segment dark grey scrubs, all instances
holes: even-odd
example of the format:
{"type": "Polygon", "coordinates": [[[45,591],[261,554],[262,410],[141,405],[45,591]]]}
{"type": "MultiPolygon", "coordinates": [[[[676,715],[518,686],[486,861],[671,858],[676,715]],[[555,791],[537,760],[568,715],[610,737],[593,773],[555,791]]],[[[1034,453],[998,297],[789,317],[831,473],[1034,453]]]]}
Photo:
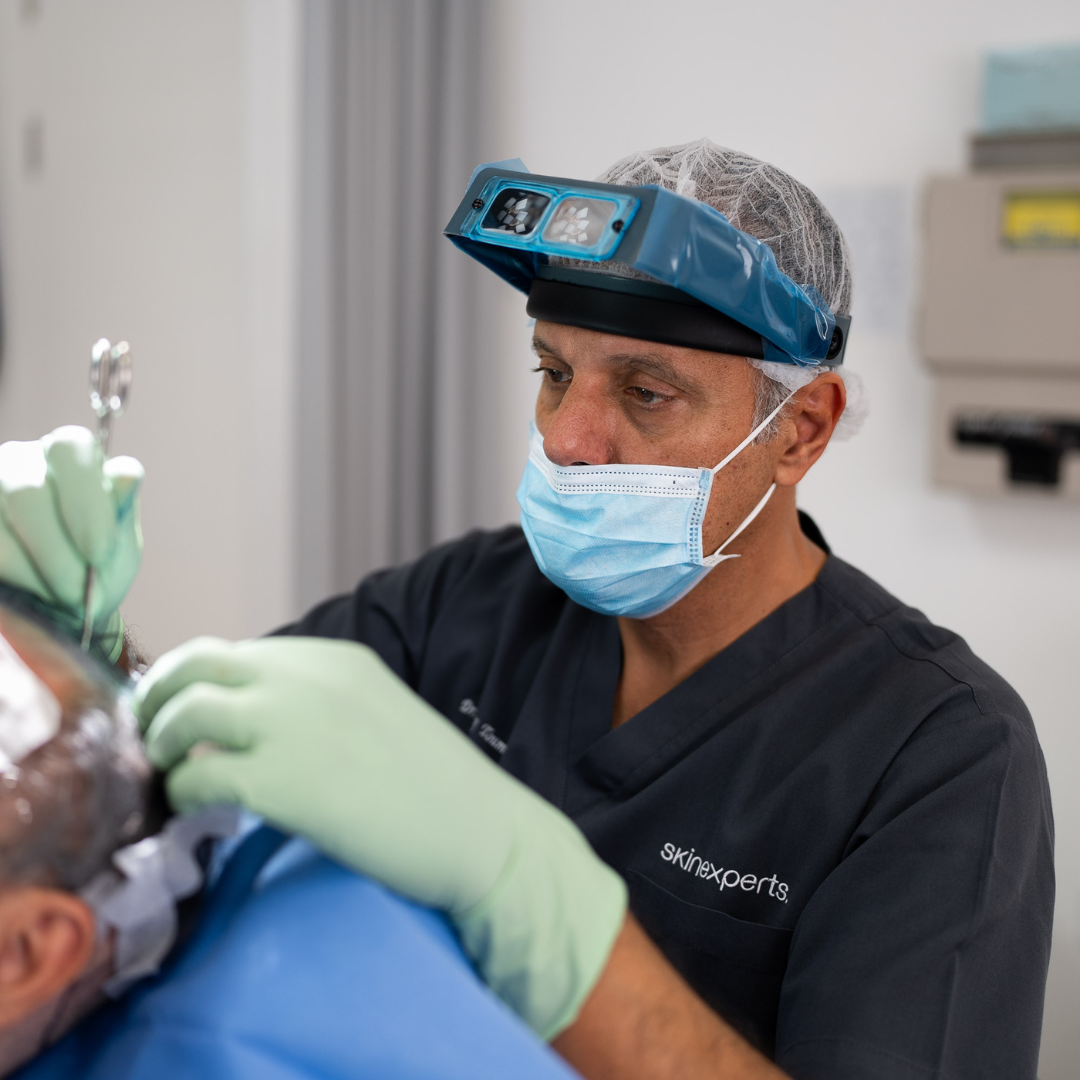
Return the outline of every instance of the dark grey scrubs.
{"type": "MultiPolygon", "coordinates": [[[[352,594],[326,602],[285,632],[363,641],[493,758],[573,818],[596,849],[628,882],[633,912],[677,969],[712,1007],[798,1080],[912,1080],[932,1077],[1015,1080],[1035,1077],[1054,907],[1053,824],[1044,763],[1030,716],[1019,696],[954,634],[935,626],[847,564],[830,555],[816,582],[768,616],[675,689],[613,731],[610,720],[622,659],[617,622],[575,604],[540,574],[519,528],[510,528],[441,546],[412,565],[372,575],[352,594]]],[[[803,531],[825,548],[815,524],[803,515],[803,531]]]]}

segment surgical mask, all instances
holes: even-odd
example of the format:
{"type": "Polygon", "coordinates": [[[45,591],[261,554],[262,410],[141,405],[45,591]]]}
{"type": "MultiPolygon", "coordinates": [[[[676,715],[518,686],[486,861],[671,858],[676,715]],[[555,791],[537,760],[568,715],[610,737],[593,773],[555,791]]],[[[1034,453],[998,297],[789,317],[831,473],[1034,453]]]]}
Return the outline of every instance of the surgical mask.
{"type": "Polygon", "coordinates": [[[689,593],[717,564],[739,556],[723,550],[746,529],[766,505],[777,485],[772,484],[751,512],[714,553],[703,555],[701,530],[715,475],[756,439],[794,395],[790,395],[713,469],[646,465],[556,466],[544,454],[542,435],[532,425],[529,458],[518,492],[522,527],[539,569],[578,604],[606,615],[645,618],[661,613],[689,593]]]}

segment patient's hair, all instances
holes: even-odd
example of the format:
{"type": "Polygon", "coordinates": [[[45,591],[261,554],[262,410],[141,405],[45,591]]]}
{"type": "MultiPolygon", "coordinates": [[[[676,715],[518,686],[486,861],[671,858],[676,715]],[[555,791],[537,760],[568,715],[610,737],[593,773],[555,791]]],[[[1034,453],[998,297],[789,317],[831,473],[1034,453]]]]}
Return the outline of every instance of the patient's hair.
{"type": "MultiPolygon", "coordinates": [[[[109,865],[113,852],[159,829],[163,816],[161,791],[142,748],[137,725],[116,675],[86,656],[45,623],[4,605],[0,606],[0,633],[59,701],[62,710],[60,730],[52,739],[0,774],[0,885],[30,884],[76,891],[109,865]]],[[[0,707],[0,725],[11,722],[0,707]]]]}

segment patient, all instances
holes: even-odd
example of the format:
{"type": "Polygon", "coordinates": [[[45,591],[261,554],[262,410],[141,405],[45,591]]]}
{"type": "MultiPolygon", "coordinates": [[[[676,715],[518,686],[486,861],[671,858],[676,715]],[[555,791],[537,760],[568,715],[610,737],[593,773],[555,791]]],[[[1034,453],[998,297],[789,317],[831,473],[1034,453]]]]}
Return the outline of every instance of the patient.
{"type": "Polygon", "coordinates": [[[442,917],[414,906],[329,861],[305,844],[223,808],[190,818],[169,818],[128,707],[126,681],[83,654],[46,623],[6,601],[0,605],[0,1077],[17,1073],[21,1080],[141,1080],[145,1078],[307,1078],[534,1077],[566,1080],[570,1072],[477,980],[442,917]]]}

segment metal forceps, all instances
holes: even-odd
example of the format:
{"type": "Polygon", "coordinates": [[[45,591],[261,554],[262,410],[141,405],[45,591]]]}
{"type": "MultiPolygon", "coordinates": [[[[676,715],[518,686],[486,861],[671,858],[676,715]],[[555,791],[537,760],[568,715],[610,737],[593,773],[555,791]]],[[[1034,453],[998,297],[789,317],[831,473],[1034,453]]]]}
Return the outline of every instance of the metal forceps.
{"type": "MultiPolygon", "coordinates": [[[[96,435],[104,459],[108,456],[113,420],[123,412],[132,379],[132,360],[128,343],[124,340],[113,347],[107,339],[102,338],[92,347],[89,374],[89,393],[91,405],[97,418],[96,435]]],[[[96,574],[93,565],[88,565],[84,593],[84,619],[81,643],[84,650],[89,650],[94,628],[93,605],[96,574]]]]}

